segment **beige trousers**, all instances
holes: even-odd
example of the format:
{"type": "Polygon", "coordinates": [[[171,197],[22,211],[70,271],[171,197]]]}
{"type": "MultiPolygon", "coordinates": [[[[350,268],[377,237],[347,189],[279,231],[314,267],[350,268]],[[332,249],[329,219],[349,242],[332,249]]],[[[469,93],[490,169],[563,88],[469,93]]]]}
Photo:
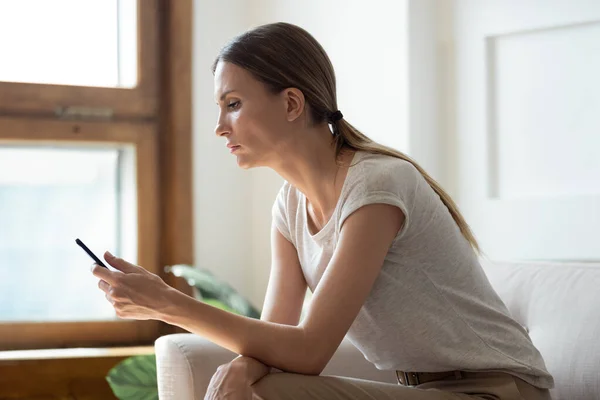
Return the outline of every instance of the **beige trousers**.
{"type": "Polygon", "coordinates": [[[479,373],[464,373],[464,378],[457,380],[441,380],[410,387],[394,384],[377,382],[344,377],[328,376],[312,376],[289,373],[275,373],[267,375],[252,386],[253,392],[253,399],[258,400],[390,400],[473,400],[479,399],[492,400],[552,400],[548,390],[535,387],[520,379],[509,374],[499,373],[477,372],[479,373]]]}

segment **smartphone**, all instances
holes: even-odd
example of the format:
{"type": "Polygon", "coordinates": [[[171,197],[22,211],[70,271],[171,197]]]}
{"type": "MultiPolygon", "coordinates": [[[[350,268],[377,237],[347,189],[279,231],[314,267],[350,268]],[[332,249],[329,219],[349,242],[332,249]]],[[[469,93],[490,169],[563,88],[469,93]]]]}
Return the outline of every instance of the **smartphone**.
{"type": "Polygon", "coordinates": [[[84,244],[81,240],[77,238],[76,241],[77,244],[94,260],[96,264],[108,269],[108,267],[84,244]]]}

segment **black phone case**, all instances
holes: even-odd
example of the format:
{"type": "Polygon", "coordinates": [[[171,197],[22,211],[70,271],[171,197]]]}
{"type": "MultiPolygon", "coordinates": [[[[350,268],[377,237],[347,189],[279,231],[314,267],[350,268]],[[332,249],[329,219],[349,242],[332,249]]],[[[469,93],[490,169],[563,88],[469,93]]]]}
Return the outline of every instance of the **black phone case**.
{"type": "Polygon", "coordinates": [[[96,262],[96,264],[108,269],[108,267],[83,243],[80,239],[76,239],[76,243],[96,262]]]}

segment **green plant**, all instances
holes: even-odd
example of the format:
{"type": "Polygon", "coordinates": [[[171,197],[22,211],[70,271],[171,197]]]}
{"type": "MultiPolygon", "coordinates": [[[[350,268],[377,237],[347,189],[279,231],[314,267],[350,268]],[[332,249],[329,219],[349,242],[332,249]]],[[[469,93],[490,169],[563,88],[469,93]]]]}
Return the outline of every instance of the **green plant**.
{"type": "Polygon", "coordinates": [[[129,357],[124,360],[111,369],[106,378],[116,397],[122,400],[158,400],[157,378],[156,371],[156,359],[154,354],[129,357]]]}
{"type": "Polygon", "coordinates": [[[255,308],[248,300],[238,293],[230,285],[216,277],[209,270],[201,268],[195,268],[188,265],[180,265],[169,266],[165,267],[165,271],[172,273],[178,277],[184,278],[190,286],[195,287],[198,291],[201,298],[206,302],[210,300],[214,300],[218,301],[226,306],[235,313],[253,318],[260,319],[260,311],[255,308]]]}
{"type": "MultiPolygon", "coordinates": [[[[185,279],[188,284],[196,289],[198,299],[212,306],[234,313],[254,318],[260,318],[260,312],[246,299],[238,293],[229,285],[216,277],[206,269],[200,269],[187,265],[165,266],[165,271],[185,279]]],[[[158,394],[156,370],[156,358],[154,354],[128,357],[110,370],[106,378],[116,397],[122,400],[151,400],[158,399],[158,394]]]]}

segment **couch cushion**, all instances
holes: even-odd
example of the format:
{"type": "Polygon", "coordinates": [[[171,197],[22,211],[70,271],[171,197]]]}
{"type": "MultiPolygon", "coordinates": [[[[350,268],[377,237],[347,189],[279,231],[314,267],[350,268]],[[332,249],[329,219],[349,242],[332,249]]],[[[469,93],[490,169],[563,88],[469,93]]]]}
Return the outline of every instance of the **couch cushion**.
{"type": "Polygon", "coordinates": [[[491,283],[516,320],[528,329],[531,339],[543,356],[549,371],[554,377],[556,386],[552,391],[553,399],[576,400],[600,399],[600,263],[537,263],[491,262],[483,260],[482,265],[491,283]]]}

